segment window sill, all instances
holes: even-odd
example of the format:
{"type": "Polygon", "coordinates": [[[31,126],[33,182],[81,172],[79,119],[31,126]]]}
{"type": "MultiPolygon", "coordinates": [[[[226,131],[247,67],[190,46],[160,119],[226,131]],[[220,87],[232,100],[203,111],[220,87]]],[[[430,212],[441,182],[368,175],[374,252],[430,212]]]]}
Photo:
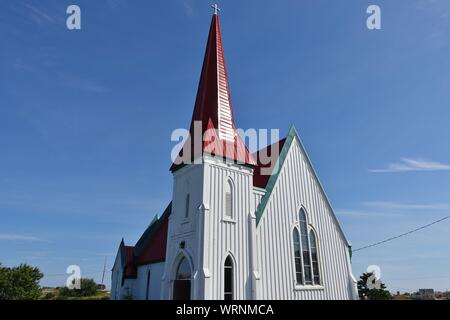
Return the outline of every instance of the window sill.
{"type": "Polygon", "coordinates": [[[183,220],[181,222],[182,225],[187,224],[191,221],[190,220],[189,218],[183,218],[183,220]]]}
{"type": "Polygon", "coordinates": [[[231,223],[235,224],[238,222],[234,219],[228,218],[222,218],[222,220],[220,221],[227,223],[231,223]]]}
{"type": "Polygon", "coordinates": [[[294,288],[295,291],[299,291],[314,290],[324,290],[325,288],[323,286],[319,285],[295,285],[294,288]]]}

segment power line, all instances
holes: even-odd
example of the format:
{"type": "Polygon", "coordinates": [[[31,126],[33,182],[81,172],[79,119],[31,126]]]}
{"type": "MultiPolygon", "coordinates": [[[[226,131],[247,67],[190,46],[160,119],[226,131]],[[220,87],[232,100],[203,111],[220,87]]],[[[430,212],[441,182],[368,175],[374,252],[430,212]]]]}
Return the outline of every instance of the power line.
{"type": "Polygon", "coordinates": [[[380,245],[393,240],[400,238],[413,233],[429,227],[433,225],[443,221],[449,218],[450,218],[450,215],[445,217],[438,220],[432,222],[426,225],[419,227],[415,229],[399,235],[392,237],[389,238],[366,246],[352,250],[352,252],[355,252],[359,251],[376,246],[380,245]]]}

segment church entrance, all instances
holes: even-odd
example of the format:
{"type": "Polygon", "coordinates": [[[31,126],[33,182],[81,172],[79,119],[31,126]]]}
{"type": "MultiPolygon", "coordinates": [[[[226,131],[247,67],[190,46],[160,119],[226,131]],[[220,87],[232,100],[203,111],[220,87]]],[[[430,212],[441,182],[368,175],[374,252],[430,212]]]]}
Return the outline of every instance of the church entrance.
{"type": "Polygon", "coordinates": [[[186,258],[184,256],[178,266],[174,282],[173,293],[173,300],[191,300],[191,272],[189,264],[186,258]]]}

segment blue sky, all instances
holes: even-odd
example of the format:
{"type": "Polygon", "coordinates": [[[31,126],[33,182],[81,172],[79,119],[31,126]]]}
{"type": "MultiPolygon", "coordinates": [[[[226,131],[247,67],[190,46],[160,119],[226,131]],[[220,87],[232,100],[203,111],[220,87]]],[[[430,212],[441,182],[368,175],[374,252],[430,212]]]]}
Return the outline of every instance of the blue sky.
{"type": "MultiPolygon", "coordinates": [[[[42,285],[59,285],[65,283],[65,269],[70,264],[80,264],[84,276],[100,280],[105,256],[110,270],[121,237],[133,244],[155,215],[163,210],[171,198],[172,182],[170,171],[171,131],[187,127],[191,117],[211,14],[209,1],[178,0],[161,2],[112,0],[86,1],[17,0],[0,2],[0,263],[11,265],[26,262],[40,267],[46,275],[42,285]],[[67,5],[78,4],[82,11],[82,31],[68,31],[65,25],[67,5]]],[[[450,2],[444,0],[360,1],[325,1],[228,1],[221,3],[221,24],[237,126],[244,128],[279,128],[284,136],[292,124],[296,126],[346,233],[355,248],[404,232],[448,215],[450,211],[450,59],[450,2]],[[382,11],[382,31],[369,31],[366,26],[368,4],[378,4],[382,11]]],[[[410,291],[422,288],[450,289],[450,219],[430,228],[381,246],[354,253],[353,271],[357,277],[370,265],[378,265],[390,290],[410,291]]]]}

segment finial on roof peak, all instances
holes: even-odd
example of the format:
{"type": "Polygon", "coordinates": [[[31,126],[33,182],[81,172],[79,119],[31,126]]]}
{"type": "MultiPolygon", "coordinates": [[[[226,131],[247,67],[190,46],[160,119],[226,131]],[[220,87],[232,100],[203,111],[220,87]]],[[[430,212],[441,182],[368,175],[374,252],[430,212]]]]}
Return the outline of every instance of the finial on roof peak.
{"type": "Polygon", "coordinates": [[[211,6],[214,10],[214,15],[218,15],[218,13],[219,13],[221,9],[219,8],[217,4],[212,5],[211,6]]]}

